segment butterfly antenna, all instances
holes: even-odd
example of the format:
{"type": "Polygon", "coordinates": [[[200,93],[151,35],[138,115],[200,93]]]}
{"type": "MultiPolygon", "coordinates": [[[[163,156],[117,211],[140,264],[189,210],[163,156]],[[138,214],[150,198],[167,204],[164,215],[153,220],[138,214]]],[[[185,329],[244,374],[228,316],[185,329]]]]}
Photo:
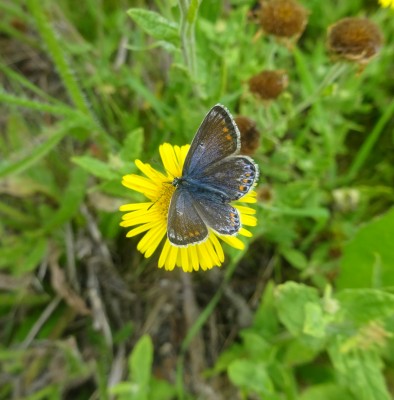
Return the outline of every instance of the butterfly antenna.
{"type": "MultiPolygon", "coordinates": [[[[164,194],[160,195],[160,197],[151,204],[147,209],[148,210],[149,210],[160,200],[163,195],[164,194]]],[[[166,181],[164,182],[162,183],[164,184],[172,184],[172,181],[166,181]]],[[[167,171],[165,171],[169,174],[167,175],[172,175],[167,171]]],[[[176,177],[172,178],[175,179],[175,178],[176,177]]]]}

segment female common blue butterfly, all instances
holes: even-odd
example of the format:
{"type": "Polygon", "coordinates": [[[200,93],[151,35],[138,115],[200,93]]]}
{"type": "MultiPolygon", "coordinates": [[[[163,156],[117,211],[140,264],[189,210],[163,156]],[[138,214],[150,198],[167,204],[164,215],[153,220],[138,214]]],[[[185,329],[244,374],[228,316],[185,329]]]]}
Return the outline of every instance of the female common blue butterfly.
{"type": "Polygon", "coordinates": [[[240,149],[240,133],[230,113],[224,106],[217,104],[208,113],[199,128],[192,142],[184,163],[181,177],[176,178],[171,182],[176,189],[171,198],[168,214],[167,229],[167,235],[171,244],[178,247],[185,247],[203,242],[209,237],[208,227],[221,235],[236,235],[241,227],[239,212],[229,203],[239,199],[249,192],[254,185],[258,177],[258,167],[250,157],[237,155],[240,149]]]}

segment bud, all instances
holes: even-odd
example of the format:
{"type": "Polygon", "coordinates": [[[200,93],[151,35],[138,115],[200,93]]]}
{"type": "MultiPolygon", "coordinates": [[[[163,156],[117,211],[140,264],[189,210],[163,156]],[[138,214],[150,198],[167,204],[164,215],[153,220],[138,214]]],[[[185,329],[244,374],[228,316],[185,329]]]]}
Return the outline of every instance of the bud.
{"type": "Polygon", "coordinates": [[[334,201],[335,207],[338,210],[345,213],[354,211],[358,208],[360,201],[360,193],[358,190],[350,188],[342,188],[340,189],[335,189],[332,193],[334,201]]]}
{"type": "Polygon", "coordinates": [[[273,201],[274,195],[272,187],[268,185],[259,185],[257,189],[257,200],[263,203],[270,203],[273,201]]]}

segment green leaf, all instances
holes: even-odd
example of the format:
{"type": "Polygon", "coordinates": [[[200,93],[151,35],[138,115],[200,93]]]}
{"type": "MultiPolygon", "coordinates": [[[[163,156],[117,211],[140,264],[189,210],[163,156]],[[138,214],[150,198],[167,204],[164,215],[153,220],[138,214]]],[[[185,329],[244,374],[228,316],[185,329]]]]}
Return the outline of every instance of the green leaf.
{"type": "Polygon", "coordinates": [[[305,317],[304,326],[303,330],[305,334],[319,338],[323,338],[325,335],[326,325],[322,308],[319,304],[310,302],[305,304],[305,317]]]}
{"type": "Polygon", "coordinates": [[[357,400],[389,400],[392,398],[388,392],[382,371],[383,365],[382,361],[377,352],[370,350],[365,350],[353,349],[349,351],[344,350],[344,343],[341,338],[337,338],[336,342],[331,345],[329,349],[329,354],[336,370],[340,381],[354,395],[357,400]]]}
{"type": "Polygon", "coordinates": [[[272,395],[275,393],[273,384],[270,378],[265,365],[262,363],[256,363],[246,360],[237,360],[230,364],[228,371],[228,376],[233,384],[249,393],[256,393],[262,396],[272,395]]]}
{"type": "Polygon", "coordinates": [[[304,342],[300,340],[294,339],[286,344],[281,352],[281,364],[286,367],[293,367],[309,363],[313,361],[319,354],[319,350],[313,349],[304,342]]]}
{"type": "Polygon", "coordinates": [[[341,263],[340,273],[336,281],[338,288],[352,288],[373,287],[377,288],[382,287],[394,286],[394,254],[392,248],[394,233],[394,207],[390,211],[369,223],[360,229],[352,240],[345,246],[341,263]]]}
{"type": "Polygon", "coordinates": [[[138,341],[133,350],[129,360],[129,368],[132,382],[136,384],[134,390],[135,395],[134,399],[143,400],[148,398],[149,383],[151,378],[151,371],[153,360],[153,346],[152,341],[149,335],[144,335],[138,341]]]}
{"type": "Polygon", "coordinates": [[[58,31],[57,33],[51,24],[51,14],[44,11],[45,3],[38,0],[27,0],[27,6],[34,19],[38,31],[47,48],[47,50],[51,57],[66,89],[72,101],[78,110],[87,116],[91,117],[92,124],[94,122],[94,118],[88,105],[82,89],[73,71],[68,62],[65,52],[65,47],[63,43],[64,39],[60,38],[58,31]]]}
{"type": "Polygon", "coordinates": [[[267,339],[275,338],[280,331],[278,318],[275,305],[275,299],[274,295],[275,287],[273,282],[269,281],[266,286],[259,306],[255,313],[252,328],[255,331],[259,332],[260,335],[267,339]]]}
{"type": "Polygon", "coordinates": [[[70,220],[78,211],[79,207],[85,196],[88,176],[86,172],[79,168],[74,168],[71,172],[68,185],[62,197],[61,203],[59,208],[43,226],[43,232],[48,233],[70,220]]]}
{"type": "Polygon", "coordinates": [[[342,387],[336,384],[323,384],[319,385],[313,386],[305,390],[299,398],[299,400],[339,400],[337,399],[344,400],[354,400],[354,397],[350,395],[349,391],[342,387]]]}
{"type": "Polygon", "coordinates": [[[193,24],[195,21],[197,17],[197,15],[198,9],[202,0],[191,0],[189,8],[187,14],[187,19],[189,24],[193,24]]]}
{"type": "Polygon", "coordinates": [[[153,11],[142,9],[136,8],[132,8],[127,11],[128,15],[133,19],[136,24],[148,34],[157,39],[162,40],[166,40],[172,42],[179,41],[179,30],[177,24],[168,20],[159,14],[153,11]]]}
{"type": "Polygon", "coordinates": [[[113,180],[120,179],[120,176],[113,171],[111,169],[108,163],[106,163],[90,156],[81,156],[79,157],[74,157],[70,160],[76,164],[92,175],[102,179],[109,180],[113,180]]]}
{"type": "Polygon", "coordinates": [[[14,275],[21,275],[26,272],[31,271],[36,268],[45,256],[47,248],[47,242],[45,238],[41,237],[37,234],[34,234],[34,238],[26,236],[20,237],[14,243],[12,240],[5,242],[3,246],[0,249],[0,268],[6,268],[14,275]]]}
{"type": "Polygon", "coordinates": [[[306,256],[301,252],[293,248],[281,248],[281,253],[291,265],[298,269],[303,270],[307,267],[308,263],[306,256]]]}
{"type": "Polygon", "coordinates": [[[293,282],[287,282],[287,283],[280,285],[276,288],[276,306],[280,320],[293,335],[297,336],[303,333],[306,317],[306,308],[309,303],[319,304],[320,300],[318,294],[317,289],[293,282]]]}
{"type": "Polygon", "coordinates": [[[4,103],[10,105],[14,105],[42,112],[45,112],[56,115],[61,115],[71,117],[78,115],[78,111],[74,110],[68,106],[61,104],[51,104],[29,99],[25,97],[21,97],[10,94],[0,89],[0,103],[4,103]]]}
{"type": "Polygon", "coordinates": [[[240,335],[242,338],[245,351],[249,358],[258,361],[263,361],[268,363],[274,359],[275,353],[277,349],[269,343],[261,336],[255,333],[250,331],[245,330],[241,331],[240,335]]]}
{"type": "Polygon", "coordinates": [[[144,133],[143,128],[138,128],[127,134],[122,147],[120,154],[121,159],[127,162],[132,161],[141,156],[143,148],[144,137],[144,133]]]}
{"type": "Polygon", "coordinates": [[[353,321],[357,324],[364,324],[370,321],[386,318],[394,315],[394,294],[389,293],[376,289],[349,289],[340,292],[336,297],[340,303],[340,311],[344,321],[348,322],[353,321]]]}
{"type": "Polygon", "coordinates": [[[52,134],[45,142],[40,145],[34,147],[32,151],[26,156],[16,161],[12,162],[4,162],[0,163],[0,178],[12,174],[20,173],[24,171],[30,167],[41,159],[57,145],[68,132],[68,127],[63,126],[56,132],[52,134]]]}

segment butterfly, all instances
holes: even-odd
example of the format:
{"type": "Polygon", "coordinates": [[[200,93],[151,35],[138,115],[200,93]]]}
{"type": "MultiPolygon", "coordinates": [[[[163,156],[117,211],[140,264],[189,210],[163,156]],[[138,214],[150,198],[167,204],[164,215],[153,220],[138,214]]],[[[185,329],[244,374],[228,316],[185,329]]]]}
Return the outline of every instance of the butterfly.
{"type": "Polygon", "coordinates": [[[167,220],[167,236],[171,244],[178,247],[186,247],[204,242],[208,237],[210,229],[222,235],[236,235],[241,227],[239,211],[229,203],[239,199],[249,192],[254,186],[259,174],[258,167],[250,157],[238,155],[240,148],[240,133],[229,111],[224,106],[217,104],[208,113],[201,124],[192,142],[184,163],[181,177],[177,177],[171,182],[175,189],[170,202],[167,220]]]}

